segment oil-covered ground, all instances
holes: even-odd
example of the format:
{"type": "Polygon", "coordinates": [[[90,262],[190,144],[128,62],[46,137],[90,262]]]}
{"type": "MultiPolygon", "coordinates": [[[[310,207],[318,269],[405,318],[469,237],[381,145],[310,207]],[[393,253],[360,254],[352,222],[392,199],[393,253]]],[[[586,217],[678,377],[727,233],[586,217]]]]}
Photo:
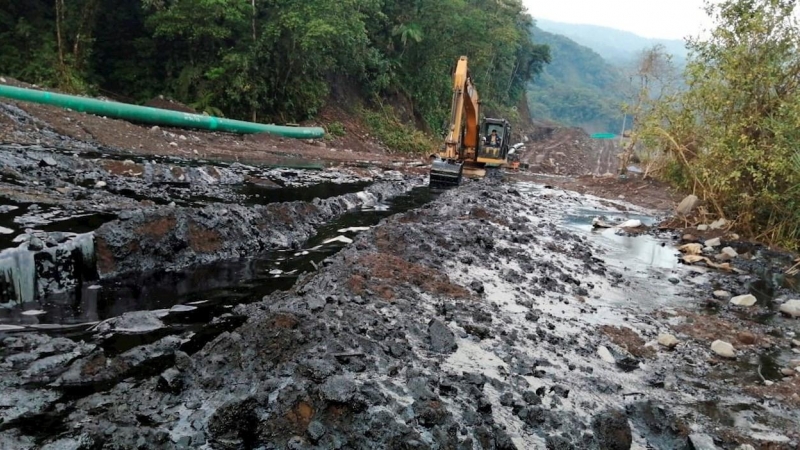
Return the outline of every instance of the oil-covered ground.
{"type": "Polygon", "coordinates": [[[447,192],[431,192],[420,175],[388,168],[299,164],[289,167],[126,153],[61,136],[46,129],[27,132],[25,142],[0,146],[0,448],[283,449],[413,448],[428,449],[795,449],[800,445],[800,357],[797,280],[785,274],[792,257],[743,243],[714,223],[691,236],[657,228],[669,212],[645,209],[623,199],[610,200],[510,177],[470,182],[447,192]]]}

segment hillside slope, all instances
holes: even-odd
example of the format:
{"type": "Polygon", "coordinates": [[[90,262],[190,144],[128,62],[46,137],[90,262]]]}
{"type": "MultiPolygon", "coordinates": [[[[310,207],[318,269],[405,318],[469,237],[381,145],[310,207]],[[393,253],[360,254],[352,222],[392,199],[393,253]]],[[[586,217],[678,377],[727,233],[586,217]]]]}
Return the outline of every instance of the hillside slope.
{"type": "Polygon", "coordinates": [[[539,119],[548,119],[572,126],[579,126],[590,132],[609,131],[619,132],[622,118],[620,110],[625,82],[621,69],[610,64],[594,51],[575,42],[567,37],[547,32],[535,26],[530,29],[535,43],[549,45],[551,54],[551,63],[546,66],[541,75],[529,84],[527,97],[532,117],[539,119]]]}

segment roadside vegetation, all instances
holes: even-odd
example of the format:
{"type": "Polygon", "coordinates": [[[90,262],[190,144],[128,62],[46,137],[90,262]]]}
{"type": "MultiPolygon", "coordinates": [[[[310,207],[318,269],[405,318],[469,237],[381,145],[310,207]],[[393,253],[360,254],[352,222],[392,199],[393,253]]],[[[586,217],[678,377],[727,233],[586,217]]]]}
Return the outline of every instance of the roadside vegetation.
{"type": "Polygon", "coordinates": [[[707,7],[707,13],[716,20],[714,31],[707,40],[692,39],[688,42],[691,52],[684,76],[685,88],[657,97],[644,95],[649,99],[638,104],[638,115],[634,137],[651,150],[656,149],[661,160],[658,175],[706,200],[711,212],[734,221],[736,228],[749,236],[784,247],[800,251],[800,31],[795,17],[796,1],[772,0],[727,0],[707,7]]]}
{"type": "MultiPolygon", "coordinates": [[[[400,95],[413,105],[413,115],[430,130],[438,130],[448,115],[452,93],[451,74],[459,55],[469,55],[471,70],[488,109],[512,108],[523,97],[527,84],[549,60],[549,49],[531,42],[529,31],[532,21],[519,0],[421,0],[412,2],[404,0],[147,0],[126,1],[73,0],[33,0],[22,2],[4,2],[0,9],[0,66],[5,74],[25,81],[76,93],[99,94],[126,101],[143,102],[163,94],[207,112],[245,120],[292,122],[313,118],[326,104],[335,82],[356,86],[362,99],[400,95]]],[[[379,133],[391,137],[392,118],[379,133]]]]}

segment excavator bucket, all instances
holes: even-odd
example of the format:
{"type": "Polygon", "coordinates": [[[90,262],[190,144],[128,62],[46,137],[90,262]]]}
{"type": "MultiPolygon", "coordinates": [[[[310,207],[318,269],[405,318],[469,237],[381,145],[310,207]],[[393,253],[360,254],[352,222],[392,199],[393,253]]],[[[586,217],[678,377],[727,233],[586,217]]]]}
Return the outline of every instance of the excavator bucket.
{"type": "Polygon", "coordinates": [[[429,187],[436,189],[446,189],[458,186],[461,180],[463,171],[463,162],[451,161],[440,159],[435,159],[432,163],[430,174],[430,180],[429,187]]]}

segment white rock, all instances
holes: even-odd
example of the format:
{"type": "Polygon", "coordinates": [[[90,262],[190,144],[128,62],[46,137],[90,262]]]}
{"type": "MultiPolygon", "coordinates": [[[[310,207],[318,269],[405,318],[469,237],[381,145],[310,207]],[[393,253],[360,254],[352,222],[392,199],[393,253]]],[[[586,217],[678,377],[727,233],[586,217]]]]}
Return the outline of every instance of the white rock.
{"type": "Polygon", "coordinates": [[[0,82],[5,83],[7,83],[7,80],[5,78],[1,77],[0,78],[0,82]]]}
{"type": "Polygon", "coordinates": [[[764,382],[765,386],[771,386],[775,383],[773,381],[769,380],[765,380],[764,382]]]}
{"type": "Polygon", "coordinates": [[[700,224],[702,225],[698,225],[697,228],[698,231],[707,231],[709,228],[710,227],[706,224],[700,224]]]}
{"type": "Polygon", "coordinates": [[[169,145],[169,146],[176,147],[179,145],[177,143],[173,141],[174,142],[170,142],[169,145]]]}
{"type": "Polygon", "coordinates": [[[20,314],[27,316],[33,316],[46,314],[46,311],[42,310],[28,310],[24,311],[20,314]]]}
{"type": "Polygon", "coordinates": [[[731,247],[726,247],[722,249],[722,253],[727,255],[733,258],[737,256],[738,256],[738,254],[736,250],[731,247]]]}
{"type": "Polygon", "coordinates": [[[720,238],[713,238],[715,239],[710,239],[705,241],[704,245],[706,246],[704,247],[716,247],[721,245],[721,241],[720,238]]]}
{"type": "Polygon", "coordinates": [[[615,364],[615,359],[608,349],[604,346],[599,346],[597,352],[603,361],[613,364],[614,362],[615,364]]]}
{"type": "Polygon", "coordinates": [[[752,445],[748,444],[741,444],[740,446],[736,447],[736,449],[734,450],[755,450],[755,449],[752,445]]]}
{"type": "Polygon", "coordinates": [[[160,127],[158,126],[154,126],[149,130],[152,132],[156,132],[160,130],[160,127]]]}
{"type": "Polygon", "coordinates": [[[10,234],[14,233],[14,230],[0,226],[0,234],[10,234]]]}
{"type": "Polygon", "coordinates": [[[715,221],[709,225],[709,228],[713,230],[721,229],[727,225],[727,221],[723,218],[720,219],[716,221],[715,221]]]}
{"type": "Polygon", "coordinates": [[[671,334],[663,333],[664,334],[659,334],[658,339],[658,343],[663,346],[671,349],[678,345],[680,342],[675,336],[671,334]]]}
{"type": "Polygon", "coordinates": [[[676,213],[685,215],[690,213],[697,205],[699,201],[698,197],[694,195],[688,195],[681,202],[676,209],[676,213]]]}
{"type": "Polygon", "coordinates": [[[800,347],[800,340],[792,339],[791,342],[792,346],[796,347],[800,347]]]}
{"type": "Polygon", "coordinates": [[[727,358],[735,358],[735,351],[733,346],[729,343],[719,340],[715,340],[711,345],[711,350],[720,356],[727,358]]]}
{"type": "Polygon", "coordinates": [[[786,302],[780,306],[780,311],[792,317],[796,317],[800,316],[800,300],[793,299],[786,302]]]}
{"type": "Polygon", "coordinates": [[[95,188],[102,188],[108,185],[107,184],[105,181],[99,181],[95,184],[95,188]]]}
{"type": "Polygon", "coordinates": [[[792,367],[796,367],[800,366],[800,359],[794,359],[789,361],[789,366],[792,367]]]}
{"type": "Polygon", "coordinates": [[[182,140],[187,140],[186,136],[182,135],[179,135],[179,139],[182,140]]]}
{"type": "Polygon", "coordinates": [[[632,219],[626,221],[619,225],[620,228],[637,228],[642,226],[642,222],[640,220],[632,219]]]}
{"type": "Polygon", "coordinates": [[[725,299],[730,298],[731,294],[729,292],[722,290],[717,290],[713,292],[713,297],[724,300],[725,299]]]}
{"type": "Polygon", "coordinates": [[[745,294],[747,295],[742,295],[734,297],[730,300],[730,304],[731,303],[738,306],[753,306],[757,301],[756,297],[750,294],[745,294]]]}

